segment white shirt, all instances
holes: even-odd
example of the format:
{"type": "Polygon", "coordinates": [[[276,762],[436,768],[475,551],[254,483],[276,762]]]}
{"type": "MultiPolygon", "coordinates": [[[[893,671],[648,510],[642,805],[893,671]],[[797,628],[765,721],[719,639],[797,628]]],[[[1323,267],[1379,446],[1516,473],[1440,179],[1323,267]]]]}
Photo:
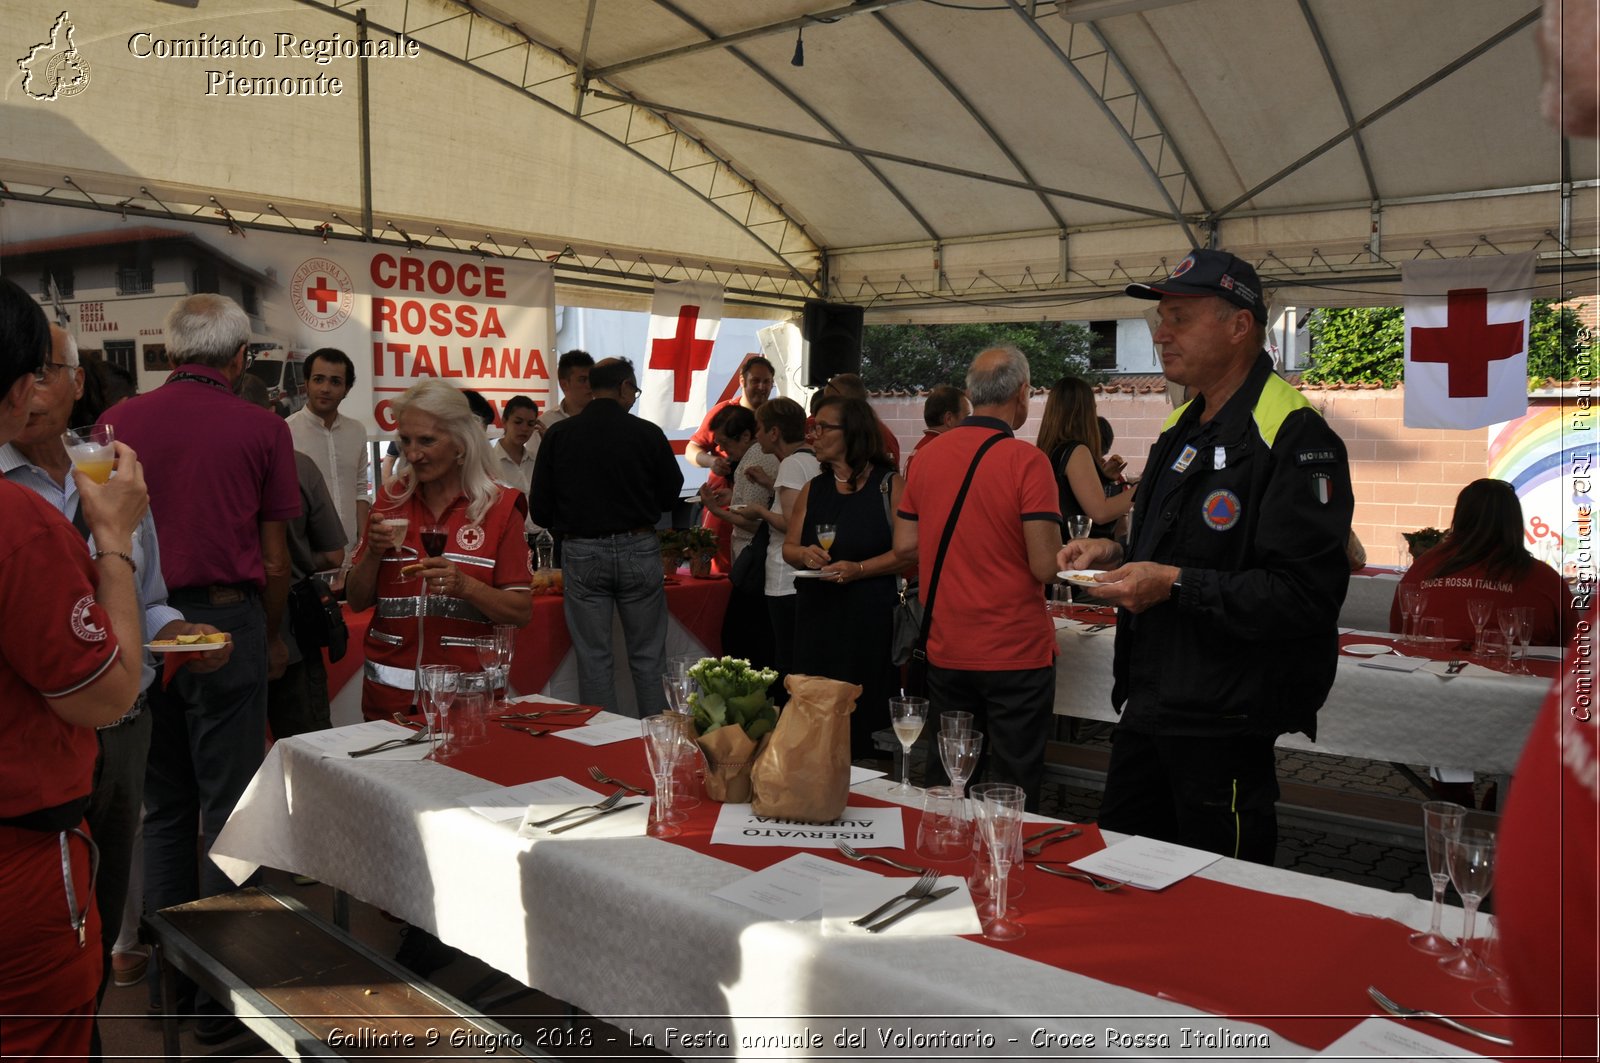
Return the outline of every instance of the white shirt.
{"type": "Polygon", "coordinates": [[[363,530],[359,525],[358,502],[371,502],[372,494],[367,433],[364,426],[349,418],[337,414],[331,429],[307,406],[286,418],[295,449],[309,457],[322,473],[346,535],[346,557],[350,556],[363,530]]]}
{"type": "MultiPolygon", "coordinates": [[[[795,594],[795,571],[783,560],[782,551],[785,535],[774,527],[769,532],[765,593],[769,596],[786,596],[795,594]]],[[[810,451],[797,451],[781,461],[774,487],[775,497],[774,506],[778,507],[782,489],[789,488],[797,492],[820,472],[820,463],[810,451]]]]}
{"type": "MultiPolygon", "coordinates": [[[[753,443],[740,461],[734,475],[730,506],[753,503],[771,506],[772,493],[747,477],[746,472],[752,468],[761,468],[776,482],[780,464],[775,455],[767,454],[758,443],[753,443]]],[[[736,559],[753,537],[754,533],[734,525],[731,537],[731,555],[736,559]]]]}
{"type": "MultiPolygon", "coordinates": [[[[530,495],[535,460],[540,441],[536,432],[524,447],[522,461],[515,460],[504,446],[504,436],[491,446],[497,478],[501,483],[521,491],[525,497],[530,495]]],[[[526,522],[526,530],[540,530],[529,518],[526,522]]]]}

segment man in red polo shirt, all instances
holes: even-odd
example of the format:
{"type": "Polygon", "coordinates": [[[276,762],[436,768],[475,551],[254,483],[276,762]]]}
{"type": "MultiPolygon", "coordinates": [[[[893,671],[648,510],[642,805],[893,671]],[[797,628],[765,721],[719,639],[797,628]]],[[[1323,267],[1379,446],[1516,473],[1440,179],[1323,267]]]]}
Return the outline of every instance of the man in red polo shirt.
{"type": "MultiPolygon", "coordinates": [[[[981,447],[993,440],[977,465],[939,574],[928,646],[928,694],[932,714],[954,710],[970,711],[986,745],[972,778],[982,778],[986,762],[991,780],[1022,785],[1029,810],[1037,809],[1043,776],[1045,739],[1054,713],[1056,647],[1053,626],[1045,610],[1042,585],[1054,577],[1061,541],[1058,496],[1051,464],[1042,452],[1012,435],[1028,418],[1031,387],[1026,357],[1012,346],[983,351],[968,370],[967,390],[974,412],[965,422],[922,447],[899,504],[894,534],[895,554],[917,564],[925,603],[938,548],[958,492],[981,447]]],[[[928,759],[930,775],[943,773],[936,753],[928,759]]],[[[931,739],[939,730],[932,722],[923,732],[931,739]]]]}
{"type": "MultiPolygon", "coordinates": [[[[233,884],[209,858],[200,859],[195,845],[197,820],[208,851],[266,753],[267,679],[282,674],[288,654],[279,631],[291,569],[285,523],[300,514],[299,486],[290,431],[282,419],[232,394],[232,384],[246,368],[252,323],[238,304],[219,294],[198,294],[179,301],[166,318],[165,339],[175,369],[161,388],[111,407],[101,418],[142,455],[171,603],[190,619],[229,633],[235,646],[229,664],[203,675],[183,668],[169,682],[152,684],[149,700],[153,721],[145,791],[145,897],[151,911],[233,889],[233,884]]],[[[196,1007],[212,1016],[196,1030],[203,1043],[215,1043],[235,1030],[231,1021],[200,998],[196,1007]]]]}

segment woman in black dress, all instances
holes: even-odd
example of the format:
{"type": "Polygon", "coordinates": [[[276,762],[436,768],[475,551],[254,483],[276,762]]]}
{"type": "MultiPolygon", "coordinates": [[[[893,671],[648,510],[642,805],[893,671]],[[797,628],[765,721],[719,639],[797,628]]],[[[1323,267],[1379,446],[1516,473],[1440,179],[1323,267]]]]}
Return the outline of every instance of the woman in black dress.
{"type": "Polygon", "coordinates": [[[793,671],[862,685],[863,691],[851,719],[851,759],[876,758],[871,734],[889,725],[887,703],[895,682],[890,650],[896,592],[895,575],[900,566],[892,551],[892,515],[904,485],[884,449],[878,423],[870,406],[863,400],[827,397],[814,412],[815,452],[823,470],[801,490],[790,518],[783,547],[784,561],[803,573],[796,581],[796,639],[793,671]],[[831,524],[834,540],[825,544],[817,529],[831,524]]]}
{"type": "Polygon", "coordinates": [[[1085,514],[1092,522],[1091,538],[1114,538],[1117,522],[1130,511],[1134,493],[1107,475],[1100,464],[1101,442],[1094,392],[1082,378],[1064,377],[1050,389],[1036,444],[1047,455],[1056,474],[1063,525],[1063,540],[1070,538],[1068,518],[1085,514]]]}

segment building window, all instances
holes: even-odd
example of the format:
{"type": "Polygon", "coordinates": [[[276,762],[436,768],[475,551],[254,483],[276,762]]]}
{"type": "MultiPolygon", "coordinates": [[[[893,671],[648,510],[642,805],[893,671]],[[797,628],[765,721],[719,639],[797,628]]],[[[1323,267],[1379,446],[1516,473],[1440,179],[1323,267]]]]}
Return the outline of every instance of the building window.
{"type": "Polygon", "coordinates": [[[41,276],[40,295],[47,300],[51,298],[50,284],[53,277],[59,296],[63,299],[70,299],[74,297],[74,274],[71,269],[61,268],[53,268],[44,272],[41,276]]]}
{"type": "Polygon", "coordinates": [[[154,289],[153,266],[149,263],[125,265],[117,270],[118,295],[128,295],[152,293],[154,289]]]}
{"type": "Polygon", "coordinates": [[[1088,323],[1092,338],[1090,356],[1090,368],[1094,370],[1107,371],[1114,371],[1118,369],[1117,352],[1117,338],[1118,326],[1116,321],[1095,321],[1088,323]]]}
{"type": "Polygon", "coordinates": [[[242,308],[248,315],[255,316],[259,314],[259,303],[256,285],[249,283],[244,283],[241,287],[241,296],[240,303],[242,308]]]}
{"type": "Polygon", "coordinates": [[[194,267],[192,281],[192,293],[216,293],[220,291],[217,270],[214,264],[203,263],[194,267]]]}
{"type": "Polygon", "coordinates": [[[134,362],[135,352],[135,340],[107,340],[103,346],[104,359],[107,363],[122,368],[137,379],[136,367],[134,362]]]}

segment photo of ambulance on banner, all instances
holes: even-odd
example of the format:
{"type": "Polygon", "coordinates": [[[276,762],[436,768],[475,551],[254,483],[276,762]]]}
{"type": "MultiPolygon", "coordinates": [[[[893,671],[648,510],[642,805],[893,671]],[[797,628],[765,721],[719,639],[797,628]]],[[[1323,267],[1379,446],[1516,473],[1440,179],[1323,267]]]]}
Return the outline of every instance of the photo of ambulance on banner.
{"type": "MultiPolygon", "coordinates": [[[[252,374],[262,379],[279,414],[287,415],[305,404],[303,361],[316,348],[334,347],[352,356],[357,378],[339,412],[364,424],[372,441],[388,439],[395,428],[390,409],[396,397],[420,380],[435,377],[482,394],[494,408],[498,430],[507,400],[525,394],[543,410],[560,400],[557,377],[558,352],[581,347],[595,357],[622,356],[633,359],[645,394],[636,413],[659,422],[679,453],[707,408],[737,393],[740,368],[748,357],[762,352],[779,364],[780,392],[786,389],[782,365],[794,326],[775,320],[733,319],[723,323],[721,288],[695,281],[657,285],[675,311],[662,332],[653,331],[649,314],[559,306],[551,265],[536,259],[442,252],[434,248],[344,241],[167,219],[126,220],[107,212],[13,202],[0,217],[0,271],[37,296],[49,316],[76,334],[82,356],[125,369],[143,393],[162,385],[171,369],[164,337],[164,316],[181,296],[217,291],[239,303],[252,321],[252,374]],[[677,311],[688,301],[688,332],[682,335],[677,311]]],[[[705,470],[686,464],[686,489],[698,488],[705,470]]]]}

